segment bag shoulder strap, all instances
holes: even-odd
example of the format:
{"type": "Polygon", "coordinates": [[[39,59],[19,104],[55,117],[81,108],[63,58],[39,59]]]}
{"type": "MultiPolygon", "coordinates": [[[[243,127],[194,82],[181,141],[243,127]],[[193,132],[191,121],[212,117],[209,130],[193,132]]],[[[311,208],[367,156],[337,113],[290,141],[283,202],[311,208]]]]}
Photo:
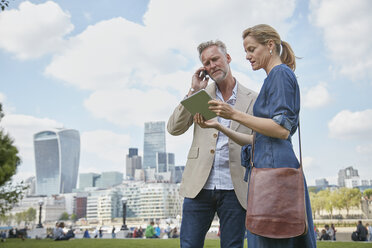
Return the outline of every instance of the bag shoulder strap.
{"type": "MultiPolygon", "coordinates": [[[[298,123],[298,129],[299,145],[300,165],[300,169],[303,170],[302,161],[302,154],[301,143],[300,126],[300,120],[298,123]]],[[[254,130],[253,137],[252,145],[251,156],[251,166],[254,167],[254,162],[253,164],[254,158],[255,143],[256,137],[256,133],[254,130]]]]}

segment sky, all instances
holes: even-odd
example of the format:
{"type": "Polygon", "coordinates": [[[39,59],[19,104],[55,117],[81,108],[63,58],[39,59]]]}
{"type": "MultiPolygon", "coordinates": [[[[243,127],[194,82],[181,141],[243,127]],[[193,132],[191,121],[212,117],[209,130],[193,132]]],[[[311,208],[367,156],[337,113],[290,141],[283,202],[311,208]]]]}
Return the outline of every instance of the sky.
{"type": "MultiPolygon", "coordinates": [[[[12,137],[19,151],[22,162],[12,180],[19,181],[35,175],[35,167],[33,145],[33,134],[46,129],[62,127],[79,130],[81,140],[80,173],[110,171],[124,172],[126,155],[129,147],[137,147],[142,155],[144,123],[151,121],[167,121],[173,110],[188,92],[193,72],[201,66],[196,48],[201,42],[218,39],[224,41],[233,60],[230,65],[234,77],[245,86],[258,92],[266,76],[263,70],[253,72],[245,57],[241,35],[243,30],[251,26],[262,23],[270,24],[279,32],[282,40],[289,42],[298,58],[296,73],[301,91],[301,134],[304,171],[309,185],[315,185],[315,179],[325,178],[332,184],[337,184],[337,172],[352,165],[363,179],[372,179],[372,101],[370,95],[372,91],[372,1],[366,0],[268,0],[264,1],[246,0],[189,0],[185,1],[163,0],[152,1],[140,0],[117,0],[87,1],[80,0],[40,1],[23,1],[15,0],[9,2],[9,8],[0,13],[0,98],[5,114],[0,125],[12,137]]],[[[176,165],[185,165],[192,137],[192,128],[181,136],[166,135],[166,151],[175,153],[176,165]]],[[[294,148],[298,150],[297,134],[294,135],[294,148]]]]}

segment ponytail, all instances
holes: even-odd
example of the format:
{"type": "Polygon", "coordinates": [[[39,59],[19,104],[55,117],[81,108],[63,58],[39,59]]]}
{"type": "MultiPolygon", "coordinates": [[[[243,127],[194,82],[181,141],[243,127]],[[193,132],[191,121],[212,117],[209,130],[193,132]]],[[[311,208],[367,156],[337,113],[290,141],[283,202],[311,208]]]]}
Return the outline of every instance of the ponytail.
{"type": "Polygon", "coordinates": [[[295,62],[296,57],[291,47],[288,42],[282,41],[281,40],[282,47],[282,51],[280,57],[281,61],[294,71],[295,71],[296,67],[296,60],[295,62]]]}

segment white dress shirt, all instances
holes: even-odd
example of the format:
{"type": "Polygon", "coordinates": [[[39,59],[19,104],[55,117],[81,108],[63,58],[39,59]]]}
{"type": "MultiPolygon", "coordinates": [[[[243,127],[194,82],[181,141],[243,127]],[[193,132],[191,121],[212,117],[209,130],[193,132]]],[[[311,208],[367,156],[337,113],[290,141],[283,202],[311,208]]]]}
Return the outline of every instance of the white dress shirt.
{"type": "MultiPolygon", "coordinates": [[[[206,183],[203,188],[205,189],[232,190],[234,189],[232,182],[230,170],[229,165],[229,149],[228,142],[229,138],[224,134],[222,132],[218,132],[218,134],[213,165],[210,174],[206,183]]],[[[232,107],[235,105],[237,93],[237,84],[236,82],[233,90],[232,95],[226,102],[232,107]]],[[[232,120],[225,119],[221,117],[218,117],[218,122],[225,127],[229,128],[232,120]]],[[[218,100],[225,102],[223,98],[222,94],[216,86],[216,95],[218,100]]]]}

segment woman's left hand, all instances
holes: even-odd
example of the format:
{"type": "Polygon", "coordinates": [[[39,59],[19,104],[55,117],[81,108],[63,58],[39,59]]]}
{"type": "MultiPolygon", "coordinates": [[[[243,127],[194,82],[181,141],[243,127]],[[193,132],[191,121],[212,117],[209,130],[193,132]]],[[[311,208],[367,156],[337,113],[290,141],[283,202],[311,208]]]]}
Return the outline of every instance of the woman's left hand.
{"type": "Polygon", "coordinates": [[[234,113],[235,110],[228,104],[224,102],[215,100],[211,100],[208,102],[209,106],[210,104],[209,109],[216,113],[216,115],[226,119],[232,119],[232,117],[234,113]]]}

